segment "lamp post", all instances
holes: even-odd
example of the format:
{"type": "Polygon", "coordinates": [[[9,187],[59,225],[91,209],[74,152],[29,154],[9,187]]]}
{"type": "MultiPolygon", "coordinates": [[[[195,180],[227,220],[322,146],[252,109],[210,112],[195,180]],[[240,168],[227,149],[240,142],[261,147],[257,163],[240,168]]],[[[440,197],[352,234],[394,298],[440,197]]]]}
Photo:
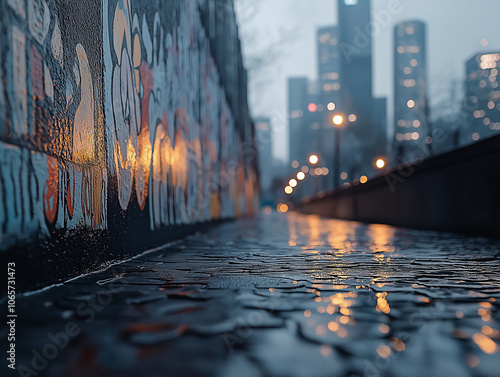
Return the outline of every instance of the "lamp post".
{"type": "MultiPolygon", "coordinates": [[[[312,154],[309,158],[309,163],[314,166],[314,165],[318,164],[319,160],[319,158],[316,154],[312,154]]],[[[319,184],[318,179],[316,176],[314,180],[315,182],[314,186],[313,191],[314,189],[313,193],[318,193],[319,191],[319,184]]]]}
{"type": "Polygon", "coordinates": [[[334,177],[334,190],[339,186],[340,164],[340,127],[344,124],[344,120],[343,116],[338,114],[338,115],[333,116],[332,120],[334,125],[335,130],[334,135],[334,146],[335,150],[334,157],[334,173],[333,171],[334,177]]]}
{"type": "Polygon", "coordinates": [[[387,164],[384,158],[379,158],[375,160],[375,165],[377,169],[381,170],[385,168],[387,164]]]}

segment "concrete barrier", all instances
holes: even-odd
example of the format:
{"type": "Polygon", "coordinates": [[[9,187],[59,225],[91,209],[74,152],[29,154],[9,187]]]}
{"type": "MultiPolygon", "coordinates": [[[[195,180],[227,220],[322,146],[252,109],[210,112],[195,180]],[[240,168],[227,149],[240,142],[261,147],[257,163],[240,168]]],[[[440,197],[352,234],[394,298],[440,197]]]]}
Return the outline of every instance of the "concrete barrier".
{"type": "Polygon", "coordinates": [[[365,184],[328,194],[321,198],[308,199],[299,206],[298,210],[305,213],[371,223],[380,223],[413,228],[454,232],[500,238],[500,136],[496,136],[466,147],[418,163],[404,166],[369,181],[365,184]]]}
{"type": "Polygon", "coordinates": [[[22,290],[40,287],[99,268],[108,262],[126,257],[202,228],[201,224],[252,214],[258,201],[252,124],[248,112],[246,78],[232,1],[184,0],[94,0],[82,1],[44,0],[0,0],[1,17],[0,70],[0,267],[14,261],[18,267],[18,287],[22,290]]]}

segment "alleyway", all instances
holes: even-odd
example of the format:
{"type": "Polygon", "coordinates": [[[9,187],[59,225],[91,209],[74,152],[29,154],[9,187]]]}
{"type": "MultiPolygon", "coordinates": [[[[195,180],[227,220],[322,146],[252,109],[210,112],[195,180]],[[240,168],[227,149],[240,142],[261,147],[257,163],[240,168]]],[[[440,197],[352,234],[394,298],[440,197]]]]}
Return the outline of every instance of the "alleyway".
{"type": "Polygon", "coordinates": [[[288,215],[273,215],[223,224],[207,233],[190,237],[163,249],[46,291],[18,299],[18,323],[17,364],[29,370],[49,376],[149,376],[222,376],[227,377],[290,376],[395,376],[399,377],[446,376],[500,376],[500,244],[484,239],[332,220],[292,213],[288,215]]]}

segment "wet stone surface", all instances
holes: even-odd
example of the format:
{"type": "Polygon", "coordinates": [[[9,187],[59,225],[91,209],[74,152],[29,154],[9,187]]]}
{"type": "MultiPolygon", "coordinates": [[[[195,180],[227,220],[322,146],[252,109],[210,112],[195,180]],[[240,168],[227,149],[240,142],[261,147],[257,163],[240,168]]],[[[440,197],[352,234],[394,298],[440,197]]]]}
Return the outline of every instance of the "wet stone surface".
{"type": "Polygon", "coordinates": [[[205,234],[190,237],[167,248],[38,294],[18,299],[19,317],[17,349],[18,364],[47,376],[249,376],[347,376],[455,376],[500,376],[500,244],[485,239],[401,229],[380,225],[368,225],[294,214],[265,216],[259,219],[247,219],[225,224],[205,234]]]}

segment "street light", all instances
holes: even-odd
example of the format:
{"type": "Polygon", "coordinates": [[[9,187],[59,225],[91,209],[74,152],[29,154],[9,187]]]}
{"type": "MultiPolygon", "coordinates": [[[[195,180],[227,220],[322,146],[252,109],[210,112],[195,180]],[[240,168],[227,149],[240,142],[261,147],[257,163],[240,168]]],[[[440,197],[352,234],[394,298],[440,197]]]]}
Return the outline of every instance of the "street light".
{"type": "Polygon", "coordinates": [[[330,111],[334,111],[336,107],[335,103],[333,102],[329,102],[327,105],[327,109],[330,111]]]}
{"type": "Polygon", "coordinates": [[[344,120],[343,116],[341,115],[335,115],[332,119],[335,126],[341,126],[343,124],[344,120]]]}
{"type": "Polygon", "coordinates": [[[306,176],[304,172],[300,171],[301,172],[298,172],[296,176],[299,181],[300,181],[304,180],[306,176]]]}
{"type": "Polygon", "coordinates": [[[289,184],[289,186],[293,188],[297,187],[298,184],[297,180],[293,179],[290,179],[289,184]]]}
{"type": "Polygon", "coordinates": [[[378,169],[383,169],[386,165],[386,163],[384,159],[380,158],[376,160],[375,165],[378,169]]]}
{"type": "Polygon", "coordinates": [[[309,158],[309,162],[313,165],[317,164],[319,161],[319,160],[318,156],[313,154],[309,158]]]}
{"type": "Polygon", "coordinates": [[[284,190],[286,194],[290,195],[291,194],[293,193],[293,188],[290,186],[286,186],[284,190]]]}
{"type": "Polygon", "coordinates": [[[340,163],[340,134],[339,129],[342,125],[344,123],[344,119],[342,115],[338,114],[333,116],[332,121],[335,126],[335,133],[334,137],[335,137],[334,143],[335,143],[334,166],[334,188],[337,188],[339,185],[340,163]]]}

